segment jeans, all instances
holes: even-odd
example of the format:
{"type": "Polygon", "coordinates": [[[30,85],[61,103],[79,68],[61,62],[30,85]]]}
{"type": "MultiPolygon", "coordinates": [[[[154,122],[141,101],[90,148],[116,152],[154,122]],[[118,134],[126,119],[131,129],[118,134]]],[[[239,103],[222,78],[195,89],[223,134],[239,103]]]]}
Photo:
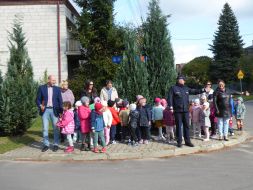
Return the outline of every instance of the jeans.
{"type": "Polygon", "coordinates": [[[111,141],[115,141],[116,131],[117,133],[116,129],[117,130],[115,125],[112,125],[110,129],[110,139],[111,141]]]}
{"type": "Polygon", "coordinates": [[[53,111],[53,109],[46,109],[43,115],[42,114],[43,131],[43,143],[45,146],[49,146],[49,137],[48,133],[49,125],[49,121],[53,122],[52,123],[54,139],[54,145],[58,146],[59,142],[59,129],[56,125],[58,119],[55,115],[53,111]]]}
{"type": "Polygon", "coordinates": [[[72,134],[67,134],[67,138],[69,145],[69,146],[73,147],[74,145],[73,146],[73,141],[72,134]]]}
{"type": "Polygon", "coordinates": [[[225,136],[226,138],[228,135],[229,123],[229,119],[231,118],[218,118],[218,122],[219,136],[221,137],[225,136]]]}
{"type": "Polygon", "coordinates": [[[93,138],[94,148],[97,148],[98,144],[98,138],[100,138],[102,147],[103,147],[107,146],[105,145],[104,130],[98,132],[96,132],[98,131],[94,132],[93,136],[94,134],[93,138]]]}
{"type": "Polygon", "coordinates": [[[90,133],[89,132],[87,133],[81,133],[81,142],[82,144],[86,144],[90,145],[90,133]]]}

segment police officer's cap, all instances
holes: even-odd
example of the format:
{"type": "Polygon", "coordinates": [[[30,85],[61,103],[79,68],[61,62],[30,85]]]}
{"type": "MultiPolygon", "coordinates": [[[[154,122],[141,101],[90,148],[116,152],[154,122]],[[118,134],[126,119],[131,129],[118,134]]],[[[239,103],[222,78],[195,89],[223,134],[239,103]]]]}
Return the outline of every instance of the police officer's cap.
{"type": "Polygon", "coordinates": [[[178,75],[177,78],[177,80],[184,79],[182,80],[186,80],[185,76],[183,75],[178,75]]]}

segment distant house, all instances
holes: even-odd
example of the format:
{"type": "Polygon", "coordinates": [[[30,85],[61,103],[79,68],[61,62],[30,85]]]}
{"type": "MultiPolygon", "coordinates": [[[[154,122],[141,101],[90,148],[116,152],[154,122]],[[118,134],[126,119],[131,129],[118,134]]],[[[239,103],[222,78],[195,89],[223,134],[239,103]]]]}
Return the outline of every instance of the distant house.
{"type": "Polygon", "coordinates": [[[183,67],[187,64],[184,63],[180,63],[182,64],[176,64],[176,72],[179,74],[181,74],[183,67]]]}
{"type": "Polygon", "coordinates": [[[79,42],[72,39],[71,34],[72,29],[75,27],[76,19],[79,15],[77,11],[68,0],[0,0],[0,68],[4,74],[7,68],[7,63],[9,58],[8,39],[8,31],[12,31],[12,26],[15,15],[23,18],[23,29],[28,40],[27,46],[29,55],[31,59],[34,71],[34,76],[37,81],[42,77],[45,70],[47,70],[49,74],[56,76],[59,82],[64,79],[66,79],[72,74],[73,68],[77,67],[81,56],[79,42]]]}
{"type": "Polygon", "coordinates": [[[247,47],[244,49],[245,53],[245,55],[253,55],[253,42],[252,40],[252,45],[248,47],[247,47]]]}

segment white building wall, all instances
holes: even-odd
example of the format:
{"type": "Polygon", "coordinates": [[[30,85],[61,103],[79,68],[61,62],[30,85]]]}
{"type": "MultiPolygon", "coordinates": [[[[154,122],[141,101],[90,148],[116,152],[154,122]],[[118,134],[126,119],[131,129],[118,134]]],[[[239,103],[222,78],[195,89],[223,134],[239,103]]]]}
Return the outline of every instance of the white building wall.
{"type": "MultiPolygon", "coordinates": [[[[47,69],[48,74],[52,74],[58,78],[58,73],[57,28],[57,5],[19,5],[17,6],[0,6],[0,68],[3,73],[5,73],[7,68],[7,62],[9,58],[8,41],[8,31],[12,31],[12,26],[15,15],[19,15],[23,17],[23,29],[25,33],[28,40],[27,46],[29,55],[31,59],[33,67],[35,80],[39,80],[42,77],[45,70],[47,69]]],[[[66,47],[67,30],[66,21],[66,15],[69,10],[65,5],[60,5],[60,29],[61,61],[61,71],[62,79],[66,79],[68,74],[67,64],[66,47]]]]}

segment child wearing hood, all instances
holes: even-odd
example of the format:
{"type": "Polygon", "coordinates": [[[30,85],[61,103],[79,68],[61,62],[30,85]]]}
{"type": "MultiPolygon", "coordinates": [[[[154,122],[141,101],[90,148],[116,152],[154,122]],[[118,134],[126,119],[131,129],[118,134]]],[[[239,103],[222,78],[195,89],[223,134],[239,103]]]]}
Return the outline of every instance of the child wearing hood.
{"type": "Polygon", "coordinates": [[[199,99],[195,99],[194,102],[194,106],[192,106],[191,112],[193,131],[193,136],[194,138],[197,132],[198,134],[198,135],[201,139],[201,129],[200,118],[200,114],[201,110],[200,101],[199,99]]]}
{"type": "Polygon", "coordinates": [[[235,106],[235,116],[237,124],[237,129],[240,131],[244,130],[243,129],[243,121],[245,117],[246,112],[246,108],[242,97],[238,97],[237,102],[237,104],[235,106]]]}
{"type": "Polygon", "coordinates": [[[205,139],[204,137],[203,141],[207,141],[211,140],[208,138],[210,138],[209,129],[211,127],[211,123],[209,118],[210,116],[210,109],[209,104],[208,102],[204,102],[204,105],[203,103],[202,108],[200,114],[200,123],[203,128],[205,135],[205,139]]]}

